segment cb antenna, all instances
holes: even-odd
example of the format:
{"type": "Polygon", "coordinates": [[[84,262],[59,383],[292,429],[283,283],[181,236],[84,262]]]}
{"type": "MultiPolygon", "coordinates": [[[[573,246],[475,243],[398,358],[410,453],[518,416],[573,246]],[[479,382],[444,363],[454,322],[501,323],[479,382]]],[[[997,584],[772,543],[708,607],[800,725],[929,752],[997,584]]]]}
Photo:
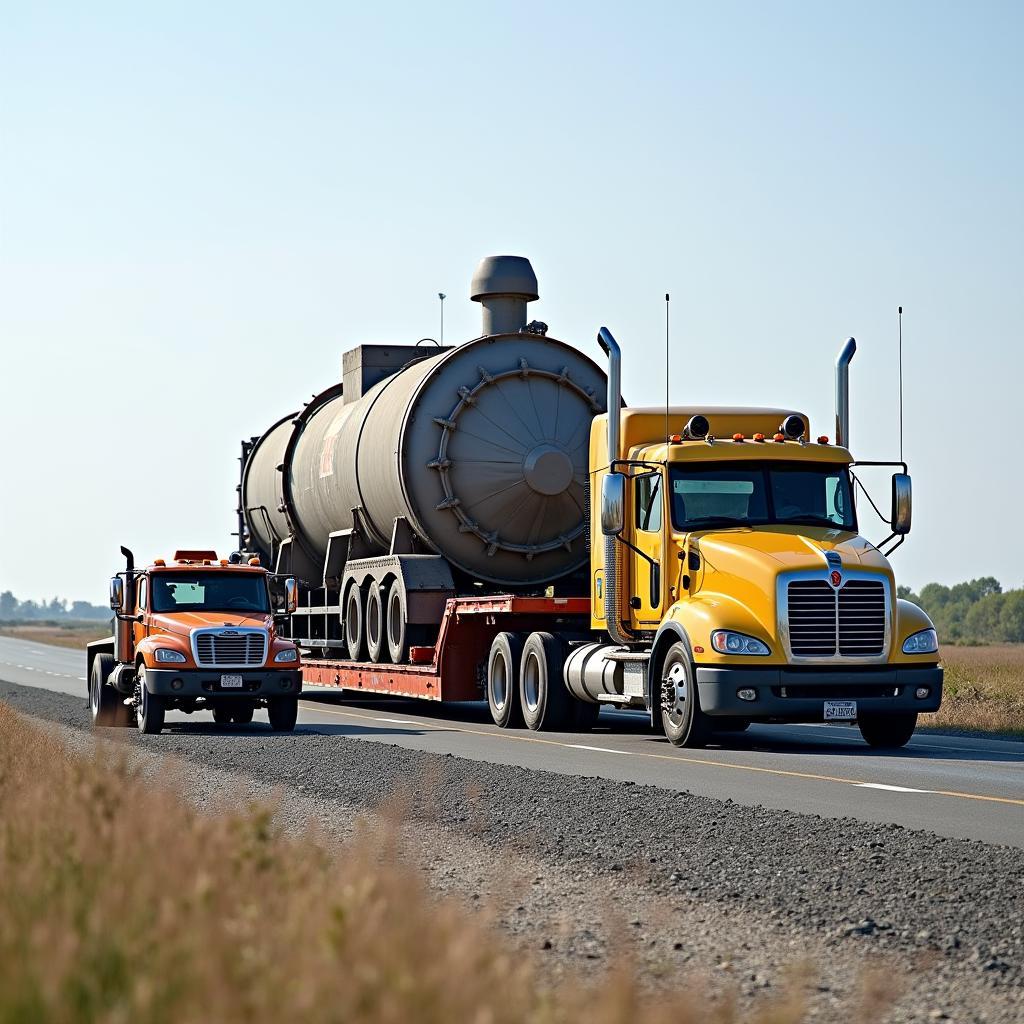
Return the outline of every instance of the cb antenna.
{"type": "Polygon", "coordinates": [[[902,321],[903,309],[901,304],[898,308],[898,359],[899,381],[899,439],[900,461],[903,462],[903,371],[902,348],[902,321]]]}
{"type": "Polygon", "coordinates": [[[443,305],[444,301],[447,297],[445,293],[439,292],[438,295],[440,302],[440,343],[443,347],[444,335],[444,309],[443,305]]]}
{"type": "Polygon", "coordinates": [[[670,353],[669,340],[669,319],[670,297],[669,293],[665,293],[665,431],[666,447],[670,443],[669,416],[669,357],[670,353]]]}

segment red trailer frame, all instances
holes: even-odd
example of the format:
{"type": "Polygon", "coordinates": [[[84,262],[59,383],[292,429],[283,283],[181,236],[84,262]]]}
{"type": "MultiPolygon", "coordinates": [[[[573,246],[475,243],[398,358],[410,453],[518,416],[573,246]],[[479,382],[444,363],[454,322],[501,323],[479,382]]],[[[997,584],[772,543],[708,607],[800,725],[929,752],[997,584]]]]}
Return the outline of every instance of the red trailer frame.
{"type": "Polygon", "coordinates": [[[523,633],[544,630],[560,633],[585,631],[590,629],[590,598],[519,597],[514,595],[498,595],[481,598],[463,597],[447,599],[436,646],[411,648],[411,664],[358,662],[302,656],[303,686],[345,689],[439,701],[467,701],[484,699],[484,682],[478,668],[486,665],[493,637],[503,631],[523,633]]]}

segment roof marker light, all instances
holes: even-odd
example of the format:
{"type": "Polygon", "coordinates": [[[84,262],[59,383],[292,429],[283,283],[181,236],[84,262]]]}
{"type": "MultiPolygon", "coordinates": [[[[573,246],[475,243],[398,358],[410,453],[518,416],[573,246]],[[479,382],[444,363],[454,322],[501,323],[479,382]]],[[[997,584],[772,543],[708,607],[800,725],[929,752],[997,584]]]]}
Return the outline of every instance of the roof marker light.
{"type": "Polygon", "coordinates": [[[260,558],[257,556],[248,559],[248,565],[260,566],[260,558]]]}
{"type": "Polygon", "coordinates": [[[778,443],[783,443],[785,440],[785,435],[780,432],[774,434],[773,440],[778,443]]]}
{"type": "Polygon", "coordinates": [[[765,434],[758,432],[753,435],[753,441],[763,443],[765,440],[765,434]]]}
{"type": "Polygon", "coordinates": [[[823,435],[819,436],[817,440],[819,444],[825,445],[829,445],[829,440],[828,436],[823,435]]]}
{"type": "Polygon", "coordinates": [[[733,442],[744,442],[745,438],[744,434],[738,432],[733,435],[733,442]]]}
{"type": "Polygon", "coordinates": [[[154,559],[154,566],[163,567],[167,564],[163,558],[154,559]]]}

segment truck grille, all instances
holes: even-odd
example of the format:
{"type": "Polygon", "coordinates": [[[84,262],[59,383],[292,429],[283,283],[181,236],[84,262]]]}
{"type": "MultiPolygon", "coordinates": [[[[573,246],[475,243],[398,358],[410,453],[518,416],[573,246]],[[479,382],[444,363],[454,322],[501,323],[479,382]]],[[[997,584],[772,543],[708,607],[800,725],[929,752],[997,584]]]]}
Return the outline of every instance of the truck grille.
{"type": "Polygon", "coordinates": [[[264,664],[267,652],[267,633],[263,630],[236,630],[199,631],[194,637],[194,646],[197,665],[201,667],[221,668],[234,667],[258,667],[264,664]]]}
{"type": "Polygon", "coordinates": [[[886,631],[886,593],[884,581],[853,579],[847,581],[837,592],[827,580],[796,580],[788,584],[788,609],[790,649],[794,656],[806,658],[856,657],[876,657],[884,654],[886,631]]]}

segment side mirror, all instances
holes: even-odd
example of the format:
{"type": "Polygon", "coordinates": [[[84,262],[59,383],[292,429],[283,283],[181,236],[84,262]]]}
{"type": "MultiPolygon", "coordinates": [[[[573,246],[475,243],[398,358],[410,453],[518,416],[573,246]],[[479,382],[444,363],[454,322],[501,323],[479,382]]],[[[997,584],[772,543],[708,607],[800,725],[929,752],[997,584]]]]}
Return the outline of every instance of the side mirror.
{"type": "Polygon", "coordinates": [[[111,609],[116,612],[120,612],[123,606],[124,596],[124,581],[120,576],[116,576],[110,579],[109,592],[109,604],[111,609]]]}
{"type": "Polygon", "coordinates": [[[624,474],[617,472],[610,472],[602,478],[601,491],[601,525],[602,533],[606,536],[613,536],[619,534],[623,529],[625,524],[626,478],[624,474]]]}
{"type": "Polygon", "coordinates": [[[298,606],[298,589],[297,582],[295,578],[290,577],[285,580],[285,607],[286,613],[290,615],[295,612],[298,606]]]}
{"type": "Polygon", "coordinates": [[[912,519],[912,494],[911,477],[903,473],[894,473],[892,479],[892,501],[890,527],[895,535],[904,536],[910,532],[912,519]]]}

